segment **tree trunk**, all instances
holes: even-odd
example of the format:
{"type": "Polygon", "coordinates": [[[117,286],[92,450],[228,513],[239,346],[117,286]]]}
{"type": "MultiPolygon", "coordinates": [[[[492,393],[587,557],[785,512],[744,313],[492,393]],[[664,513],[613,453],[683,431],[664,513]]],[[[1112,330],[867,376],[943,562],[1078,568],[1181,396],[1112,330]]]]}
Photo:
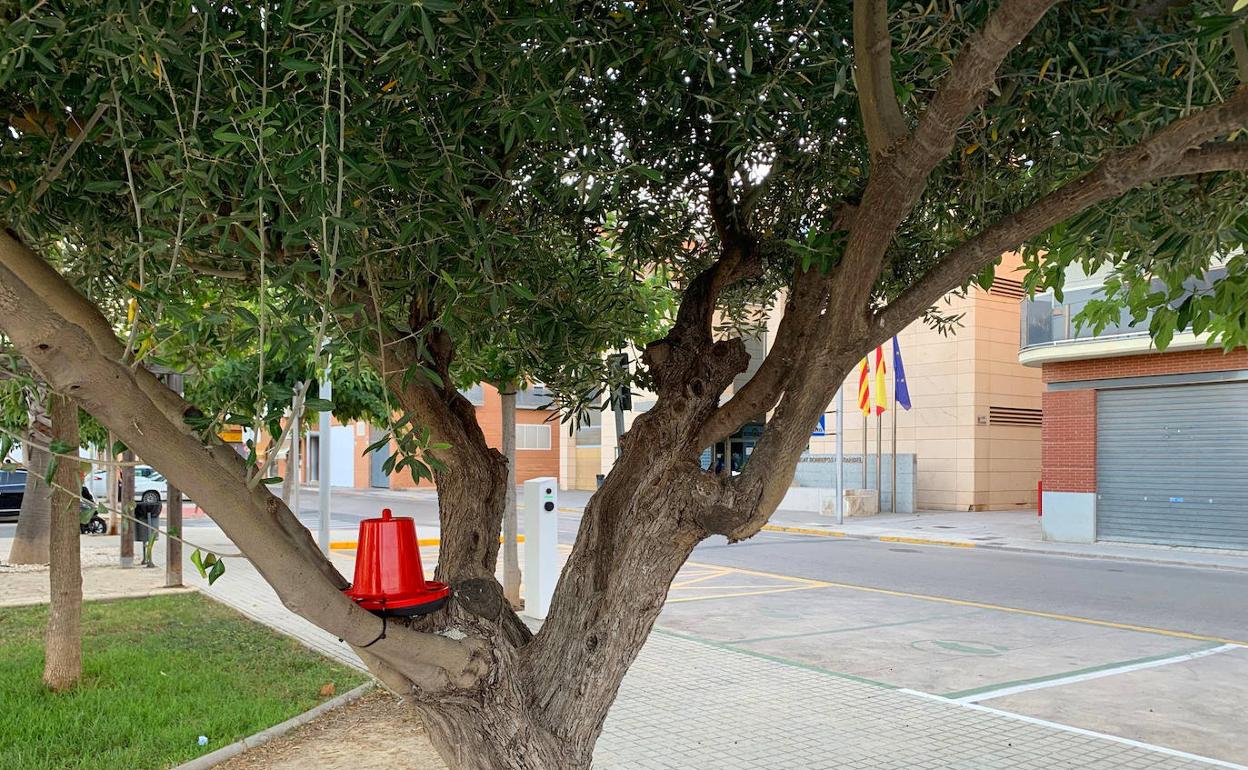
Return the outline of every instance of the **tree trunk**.
{"type": "MultiPolygon", "coordinates": [[[[62,691],[75,686],[81,678],[81,629],[82,579],[80,563],[80,482],[79,463],[68,457],[60,457],[57,462],[53,480],[51,512],[50,565],[49,569],[50,595],[43,683],[52,691],[62,691]]],[[[54,394],[51,398],[51,413],[53,436],[58,442],[71,447],[79,446],[78,406],[67,398],[54,394]]]]}
{"type": "Polygon", "coordinates": [[[45,481],[50,460],[48,452],[43,448],[51,443],[51,431],[44,388],[27,389],[28,422],[27,441],[23,443],[23,459],[27,472],[25,486],[14,540],[9,555],[9,562],[13,564],[49,564],[49,549],[51,498],[51,489],[45,481]]]}
{"type": "MultiPolygon", "coordinates": [[[[119,534],[120,522],[118,512],[120,508],[119,492],[120,480],[120,467],[111,463],[104,466],[105,472],[106,497],[109,514],[109,525],[108,534],[113,535],[119,534]]],[[[108,446],[103,456],[114,463],[120,459],[114,451],[116,439],[112,431],[108,432],[108,446]]]]}
{"type": "Polygon", "coordinates": [[[516,383],[500,383],[501,410],[502,452],[508,467],[505,484],[503,530],[503,587],[504,595],[513,608],[519,609],[521,605],[520,592],[521,574],[518,558],[518,532],[516,486],[516,383]]]}
{"type": "Polygon", "coordinates": [[[120,541],[120,565],[124,568],[134,567],[134,536],[136,524],[134,517],[136,512],[135,497],[135,468],[136,454],[128,445],[122,455],[123,465],[120,471],[119,498],[119,507],[122,513],[119,529],[120,541]]]}

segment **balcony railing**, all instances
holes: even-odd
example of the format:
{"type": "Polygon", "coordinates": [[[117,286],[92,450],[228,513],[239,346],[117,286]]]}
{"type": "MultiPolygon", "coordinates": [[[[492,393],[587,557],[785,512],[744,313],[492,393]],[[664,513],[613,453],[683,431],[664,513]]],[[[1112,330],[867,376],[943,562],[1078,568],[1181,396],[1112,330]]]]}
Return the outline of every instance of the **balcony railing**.
{"type": "MultiPolygon", "coordinates": [[[[1119,318],[1095,334],[1090,326],[1079,324],[1079,317],[1090,301],[1104,297],[1102,286],[1064,291],[1062,302],[1057,302],[1052,293],[1048,292],[1021,301],[1020,328],[1021,350],[1087,340],[1147,335],[1152,313],[1133,325],[1130,310],[1120,310],[1119,318]]],[[[1216,281],[1225,276],[1226,268],[1212,268],[1200,279],[1193,279],[1189,282],[1187,295],[1208,290],[1216,281]]],[[[1182,302],[1181,298],[1173,303],[1174,308],[1182,302]]]]}

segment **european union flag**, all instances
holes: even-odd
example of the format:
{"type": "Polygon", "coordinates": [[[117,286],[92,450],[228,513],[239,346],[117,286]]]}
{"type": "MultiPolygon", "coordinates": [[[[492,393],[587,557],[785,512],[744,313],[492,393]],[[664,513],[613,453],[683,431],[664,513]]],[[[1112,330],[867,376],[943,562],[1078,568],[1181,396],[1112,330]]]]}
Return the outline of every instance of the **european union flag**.
{"type": "Polygon", "coordinates": [[[910,397],[897,336],[893,336],[892,342],[894,363],[893,367],[895,380],[894,385],[895,403],[908,411],[911,407],[910,397]]]}

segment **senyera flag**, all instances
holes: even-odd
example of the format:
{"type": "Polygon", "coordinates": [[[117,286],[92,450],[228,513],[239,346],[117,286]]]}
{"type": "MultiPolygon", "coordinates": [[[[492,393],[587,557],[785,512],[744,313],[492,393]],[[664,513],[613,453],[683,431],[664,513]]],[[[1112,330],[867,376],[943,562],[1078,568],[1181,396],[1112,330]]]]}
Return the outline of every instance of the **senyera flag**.
{"type": "Polygon", "coordinates": [[[867,358],[863,357],[860,366],[859,384],[858,405],[864,416],[871,414],[871,400],[869,384],[869,367],[867,358]]]}
{"type": "Polygon", "coordinates": [[[898,406],[908,411],[911,407],[911,401],[898,340],[896,336],[892,337],[893,359],[895,400],[898,406]]]}
{"type": "Polygon", "coordinates": [[[877,346],[875,353],[875,375],[876,379],[875,394],[875,415],[881,415],[887,410],[886,366],[883,353],[882,346],[877,346]]]}

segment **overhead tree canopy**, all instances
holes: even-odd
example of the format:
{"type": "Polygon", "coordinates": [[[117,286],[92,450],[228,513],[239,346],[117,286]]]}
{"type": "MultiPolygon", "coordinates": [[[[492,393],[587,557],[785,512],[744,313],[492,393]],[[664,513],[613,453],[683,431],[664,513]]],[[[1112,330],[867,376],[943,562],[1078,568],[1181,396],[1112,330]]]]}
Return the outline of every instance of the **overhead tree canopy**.
{"type": "Polygon", "coordinates": [[[0,212],[11,234],[0,239],[0,328],[50,386],[78,401],[207,508],[289,604],[354,645],[377,674],[416,704],[446,760],[456,768],[584,768],[622,676],[642,645],[677,570],[701,539],[752,537],[778,504],[812,428],[849,368],[867,351],[918,318],[949,326],[937,303],[948,292],[987,281],[1003,251],[1023,250],[1029,287],[1059,289],[1067,266],[1109,267],[1108,296],[1086,314],[1095,326],[1127,309],[1163,343],[1187,325],[1230,348],[1248,343],[1245,194],[1248,53],[1242,12],[1211,0],[1183,3],[1022,0],[916,3],[745,0],[723,7],[694,2],[487,4],[440,1],[216,3],[85,3],[30,2],[9,10],[0,41],[0,105],[10,130],[0,141],[0,212]],[[438,482],[443,535],[437,574],[457,590],[448,611],[387,631],[338,593],[345,583],[286,509],[259,485],[258,468],[214,447],[201,415],[158,385],[136,362],[180,357],[208,372],[231,350],[255,379],[253,417],[269,414],[291,383],[288,362],[307,361],[325,338],[369,364],[399,414],[395,436],[438,482]],[[513,374],[545,381],[572,413],[595,405],[608,374],[601,353],[630,342],[645,345],[639,375],[658,397],[621,440],[621,457],[588,507],[545,625],[535,636],[506,607],[494,578],[506,472],[456,385],[513,374]],[[700,469],[701,449],[764,412],[768,425],[744,473],[729,478],[700,469]],[[739,335],[782,306],[784,315],[770,352],[745,387],[727,392],[749,361],[739,335]],[[1217,263],[1218,279],[1193,295],[1193,282],[1217,263]]]}

